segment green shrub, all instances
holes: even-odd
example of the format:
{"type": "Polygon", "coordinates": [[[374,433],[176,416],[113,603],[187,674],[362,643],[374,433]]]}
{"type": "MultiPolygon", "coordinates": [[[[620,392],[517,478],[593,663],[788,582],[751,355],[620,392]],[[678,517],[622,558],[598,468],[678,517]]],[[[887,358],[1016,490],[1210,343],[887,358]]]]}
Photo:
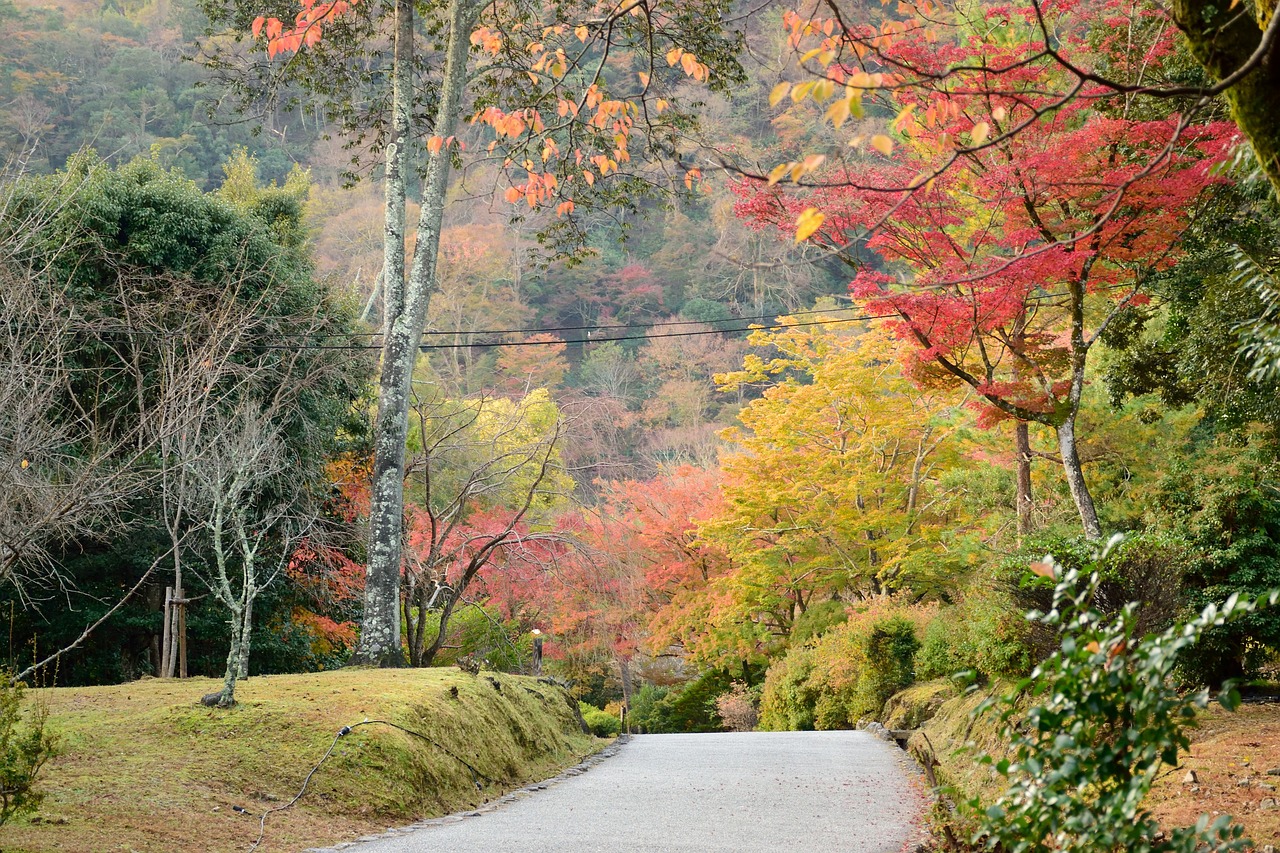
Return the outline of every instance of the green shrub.
{"type": "Polygon", "coordinates": [[[852,727],[861,718],[877,716],[890,695],[914,682],[915,655],[920,646],[918,635],[937,613],[936,605],[908,605],[899,600],[885,597],[863,601],[848,614],[847,620],[828,629],[822,636],[805,645],[793,646],[786,656],[772,665],[767,673],[761,703],[760,728],[767,730],[839,729],[852,727]]]}
{"type": "Polygon", "coordinates": [[[621,731],[621,721],[618,717],[592,705],[579,701],[579,707],[585,722],[593,735],[603,738],[617,737],[621,731]]]}
{"type": "Polygon", "coordinates": [[[821,636],[832,628],[848,620],[847,604],[836,599],[810,605],[800,617],[795,620],[789,640],[792,646],[802,645],[821,636]]]}
{"type": "Polygon", "coordinates": [[[28,715],[22,711],[24,688],[21,683],[11,684],[11,673],[0,669],[0,826],[14,817],[35,811],[42,799],[42,794],[33,788],[43,764],[54,754],[54,738],[45,732],[47,709],[38,703],[28,715]]]}
{"type": "Polygon", "coordinates": [[[965,624],[959,620],[956,608],[949,608],[943,611],[925,627],[921,641],[921,646],[915,657],[915,672],[917,680],[924,681],[951,677],[962,671],[974,668],[963,652],[963,647],[968,638],[965,624]]]}
{"type": "Polygon", "coordinates": [[[857,697],[860,709],[868,709],[868,714],[878,714],[889,697],[913,683],[915,657],[920,647],[915,624],[903,616],[893,616],[888,619],[874,623],[866,641],[866,659],[858,682],[857,697]]]}
{"type": "Polygon", "coordinates": [[[759,729],[766,731],[809,731],[815,728],[816,706],[820,693],[817,685],[811,681],[814,665],[814,652],[811,647],[801,646],[790,650],[783,658],[774,662],[766,673],[760,708],[759,729]]]}
{"type": "Polygon", "coordinates": [[[630,711],[630,717],[633,730],[641,732],[655,733],[659,730],[655,728],[656,716],[656,708],[659,702],[668,695],[669,689],[649,682],[645,682],[633,693],[630,711]]]}
{"type": "Polygon", "coordinates": [[[635,701],[633,697],[633,721],[644,726],[646,731],[655,733],[706,732],[718,732],[726,730],[715,705],[717,698],[730,689],[734,680],[723,670],[708,670],[677,689],[670,689],[653,703],[650,710],[641,709],[643,714],[639,720],[635,716],[635,701]]]}
{"type": "MultiPolygon", "coordinates": [[[[1096,570],[1084,581],[1080,569],[1054,566],[1050,605],[1047,613],[1033,612],[1027,616],[1058,636],[1058,646],[1012,693],[1000,699],[1002,731],[1014,759],[995,762],[995,770],[1009,781],[1008,790],[987,810],[976,800],[969,804],[980,816],[975,843],[1012,853],[1069,850],[1084,853],[1124,850],[1176,853],[1245,850],[1241,829],[1225,815],[1210,823],[1207,814],[1193,828],[1164,828],[1140,805],[1163,767],[1175,767],[1190,745],[1189,734],[1197,713],[1209,704],[1209,692],[1179,693],[1170,678],[1179,657],[1210,629],[1227,625],[1280,598],[1276,591],[1255,603],[1231,597],[1221,607],[1210,605],[1186,624],[1174,625],[1159,635],[1138,636],[1139,604],[1130,603],[1108,616],[1095,606],[1102,579],[1096,570]]],[[[1240,698],[1233,690],[1218,695],[1223,706],[1234,709],[1240,698]]]]}

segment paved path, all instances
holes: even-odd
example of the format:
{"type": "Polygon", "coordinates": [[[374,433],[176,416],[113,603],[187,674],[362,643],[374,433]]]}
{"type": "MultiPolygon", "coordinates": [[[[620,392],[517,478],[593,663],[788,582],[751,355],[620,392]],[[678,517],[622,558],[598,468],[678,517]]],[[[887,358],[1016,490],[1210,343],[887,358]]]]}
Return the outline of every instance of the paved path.
{"type": "Polygon", "coordinates": [[[915,827],[924,803],[899,750],[864,732],[639,735],[589,772],[565,780],[478,815],[347,848],[350,853],[501,853],[553,853],[693,851],[700,853],[774,853],[778,851],[840,851],[844,853],[896,853],[920,832],[915,827]]]}

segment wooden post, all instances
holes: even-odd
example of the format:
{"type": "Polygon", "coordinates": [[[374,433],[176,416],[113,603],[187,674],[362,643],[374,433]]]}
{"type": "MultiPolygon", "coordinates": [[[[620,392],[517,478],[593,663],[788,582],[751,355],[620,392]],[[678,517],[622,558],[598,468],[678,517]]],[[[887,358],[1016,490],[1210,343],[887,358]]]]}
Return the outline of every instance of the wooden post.
{"type": "Polygon", "coordinates": [[[535,636],[533,643],[533,649],[532,672],[533,676],[541,676],[542,667],[543,645],[543,638],[540,636],[535,636]]]}
{"type": "Polygon", "coordinates": [[[179,666],[179,677],[184,679],[188,677],[187,643],[186,630],[186,607],[188,602],[184,590],[180,588],[176,591],[177,605],[177,627],[179,666]]]}
{"type": "Polygon", "coordinates": [[[158,675],[163,678],[172,677],[172,668],[170,664],[172,648],[172,608],[171,604],[173,596],[172,587],[166,587],[165,594],[161,650],[158,675]]]}

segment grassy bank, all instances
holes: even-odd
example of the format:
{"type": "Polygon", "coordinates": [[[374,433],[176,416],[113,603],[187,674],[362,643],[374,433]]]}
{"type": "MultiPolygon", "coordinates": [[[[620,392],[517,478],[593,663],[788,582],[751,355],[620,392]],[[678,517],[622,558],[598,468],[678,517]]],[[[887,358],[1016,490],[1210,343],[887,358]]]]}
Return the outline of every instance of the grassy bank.
{"type": "MultiPolygon", "coordinates": [[[[1246,705],[1231,713],[1214,704],[1200,716],[1200,727],[1192,733],[1192,750],[1179,767],[1166,769],[1144,804],[1164,827],[1193,825],[1202,814],[1230,814],[1259,846],[1280,841],[1280,809],[1273,805],[1280,778],[1266,771],[1280,768],[1280,704],[1246,705]],[[1195,784],[1187,782],[1187,770],[1196,770],[1195,784]]],[[[933,754],[938,782],[955,789],[962,798],[976,797],[989,804],[1001,793],[1002,781],[989,766],[976,763],[975,756],[984,752],[999,756],[1004,745],[995,712],[974,719],[973,710],[991,693],[984,691],[963,695],[945,680],[916,685],[894,696],[886,706],[886,725],[892,728],[918,728],[908,746],[918,758],[933,754]]]]}
{"type": "Polygon", "coordinates": [[[599,742],[581,733],[562,689],[524,677],[436,670],[362,670],[252,678],[238,687],[239,706],[223,712],[198,705],[199,696],[217,689],[215,680],[146,680],[115,687],[32,690],[49,708],[49,728],[59,736],[60,754],[45,769],[39,786],[48,796],[36,817],[0,829],[0,849],[7,851],[243,851],[257,838],[259,821],[233,810],[236,805],[255,815],[290,800],[342,728],[366,720],[388,720],[429,737],[435,744],[384,725],[362,725],[340,740],[298,806],[270,817],[261,851],[287,851],[345,840],[419,818],[471,807],[529,781],[549,776],[594,750],[599,742]],[[479,774],[480,790],[467,763],[479,774]]]}

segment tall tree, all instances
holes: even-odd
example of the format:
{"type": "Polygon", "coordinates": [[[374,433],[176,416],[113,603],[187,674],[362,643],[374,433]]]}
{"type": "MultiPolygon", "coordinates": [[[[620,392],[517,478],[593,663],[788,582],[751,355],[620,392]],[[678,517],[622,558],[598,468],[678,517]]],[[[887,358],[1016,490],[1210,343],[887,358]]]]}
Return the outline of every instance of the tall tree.
{"type": "MultiPolygon", "coordinates": [[[[400,0],[394,5],[391,116],[384,142],[386,202],[383,352],[375,442],[366,610],[354,663],[400,664],[399,591],[402,557],[405,449],[410,405],[410,382],[433,288],[450,168],[465,155],[457,133],[465,110],[493,133],[490,151],[502,148],[514,179],[505,197],[532,210],[552,206],[561,218],[551,229],[552,237],[575,239],[580,233],[572,214],[580,203],[616,205],[632,211],[641,193],[668,184],[667,175],[629,168],[629,161],[668,162],[679,159],[679,142],[694,123],[691,113],[676,108],[675,86],[687,77],[725,87],[740,77],[733,54],[737,39],[721,35],[724,0],[669,5],[626,0],[604,4],[453,0],[429,5],[422,11],[429,40],[438,44],[439,73],[425,134],[415,120],[423,56],[415,52],[415,4],[400,0]],[[410,155],[416,144],[423,149],[421,200],[412,265],[406,276],[404,207],[409,177],[419,163],[410,155]]],[[[246,3],[230,16],[267,40],[269,54],[297,53],[299,69],[342,61],[364,54],[366,46],[348,37],[326,44],[326,33],[376,29],[375,3],[307,2],[290,23],[260,14],[249,24],[246,3]]],[[[698,176],[696,168],[675,179],[690,188],[698,176]]]]}

